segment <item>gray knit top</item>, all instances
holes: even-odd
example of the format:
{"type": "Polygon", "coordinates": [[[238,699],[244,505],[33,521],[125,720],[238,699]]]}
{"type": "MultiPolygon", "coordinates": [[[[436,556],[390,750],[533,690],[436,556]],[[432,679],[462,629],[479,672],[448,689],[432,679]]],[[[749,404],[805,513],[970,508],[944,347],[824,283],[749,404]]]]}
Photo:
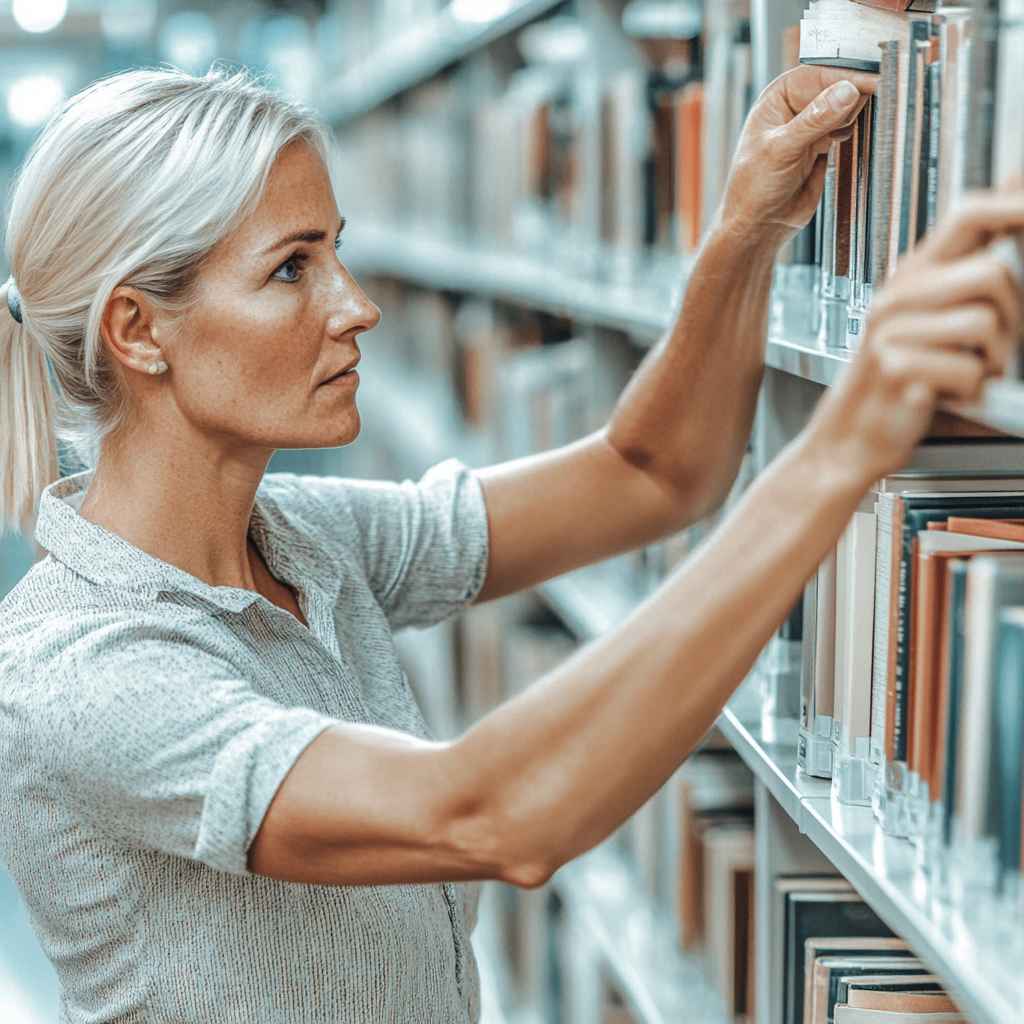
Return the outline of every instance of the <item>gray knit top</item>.
{"type": "Polygon", "coordinates": [[[62,1024],[453,1024],[479,1020],[479,986],[469,935],[475,923],[478,886],[448,883],[349,887],[283,882],[249,872],[246,853],[276,790],[301,752],[324,728],[339,720],[388,726],[424,737],[430,736],[397,658],[392,630],[438,623],[475,599],[485,578],[489,544],[486,511],[480,482],[462,463],[450,458],[414,481],[395,483],[270,473],[259,487],[249,532],[274,575],[294,588],[310,628],[254,591],[211,585],[138,549],[77,513],[90,475],[69,476],[46,489],[35,535],[47,554],[0,604],[0,855],[19,888],[37,936],[60,976],[62,1024]]]}

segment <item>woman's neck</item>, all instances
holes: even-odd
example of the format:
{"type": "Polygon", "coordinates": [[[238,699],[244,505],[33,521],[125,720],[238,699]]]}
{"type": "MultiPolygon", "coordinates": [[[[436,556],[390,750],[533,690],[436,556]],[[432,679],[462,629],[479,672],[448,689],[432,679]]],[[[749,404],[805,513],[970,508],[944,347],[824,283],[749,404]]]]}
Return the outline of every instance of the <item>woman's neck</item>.
{"type": "Polygon", "coordinates": [[[211,585],[258,589],[247,540],[256,491],[273,451],[265,449],[228,450],[203,437],[169,438],[165,434],[158,445],[147,443],[143,436],[107,438],[80,510],[84,517],[120,536],[138,548],[189,573],[211,585]]]}

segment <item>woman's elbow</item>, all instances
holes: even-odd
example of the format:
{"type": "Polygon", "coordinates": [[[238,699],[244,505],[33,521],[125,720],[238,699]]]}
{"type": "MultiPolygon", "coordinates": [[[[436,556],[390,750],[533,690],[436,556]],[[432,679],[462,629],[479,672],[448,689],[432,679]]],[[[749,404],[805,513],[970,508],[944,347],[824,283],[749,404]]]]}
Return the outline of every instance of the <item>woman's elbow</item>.
{"type": "Polygon", "coordinates": [[[540,826],[530,808],[521,800],[510,799],[504,786],[486,787],[465,794],[449,803],[445,813],[448,842],[471,874],[479,878],[496,880],[525,889],[534,889],[543,886],[561,865],[563,860],[557,855],[556,845],[540,826]]]}

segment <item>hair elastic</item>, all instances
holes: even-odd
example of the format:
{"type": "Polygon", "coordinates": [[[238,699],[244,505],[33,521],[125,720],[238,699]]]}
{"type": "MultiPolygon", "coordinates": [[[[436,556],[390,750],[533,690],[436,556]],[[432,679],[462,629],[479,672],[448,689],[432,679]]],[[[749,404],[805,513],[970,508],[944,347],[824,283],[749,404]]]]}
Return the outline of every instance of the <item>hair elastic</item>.
{"type": "Polygon", "coordinates": [[[12,275],[6,282],[6,292],[7,306],[10,313],[14,320],[19,324],[23,323],[21,307],[21,297],[12,275]]]}

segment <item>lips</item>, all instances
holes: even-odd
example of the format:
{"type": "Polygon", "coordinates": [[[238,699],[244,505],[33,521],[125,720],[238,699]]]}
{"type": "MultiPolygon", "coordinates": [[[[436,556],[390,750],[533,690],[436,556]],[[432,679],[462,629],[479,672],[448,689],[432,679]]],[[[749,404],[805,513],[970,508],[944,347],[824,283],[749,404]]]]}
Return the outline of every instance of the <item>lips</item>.
{"type": "Polygon", "coordinates": [[[361,358],[356,358],[354,361],[332,375],[324,379],[320,384],[327,384],[337,380],[346,374],[354,370],[361,358]]]}

